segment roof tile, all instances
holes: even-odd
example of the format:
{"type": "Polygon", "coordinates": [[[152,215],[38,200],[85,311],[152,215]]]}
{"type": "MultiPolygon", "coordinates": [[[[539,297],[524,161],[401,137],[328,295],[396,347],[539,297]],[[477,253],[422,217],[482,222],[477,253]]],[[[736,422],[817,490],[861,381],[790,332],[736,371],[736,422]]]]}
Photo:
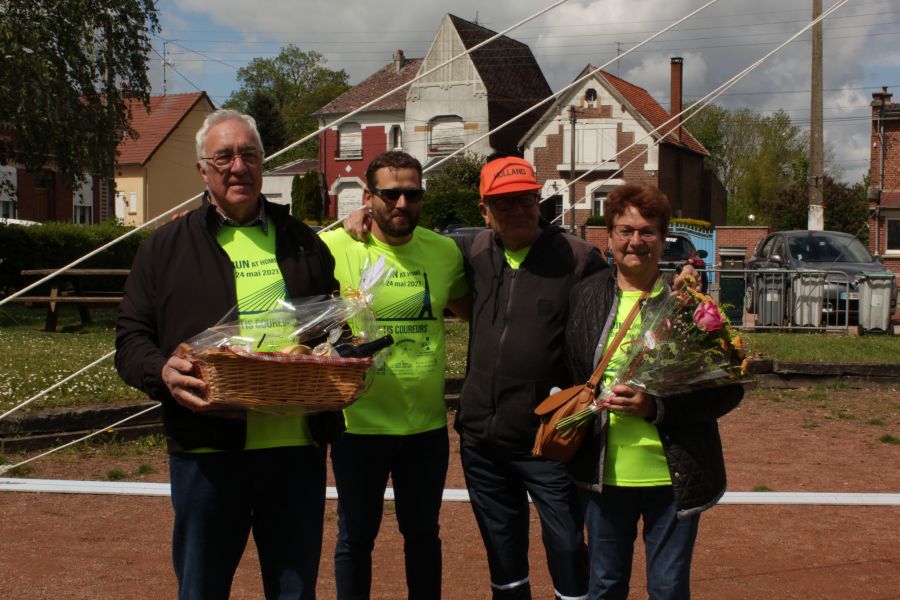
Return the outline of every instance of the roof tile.
{"type": "MultiPolygon", "coordinates": [[[[348,113],[413,79],[417,74],[422,62],[421,58],[406,59],[403,65],[398,72],[393,60],[371,76],[336,98],[317,111],[320,114],[348,113]]],[[[368,111],[405,110],[407,89],[403,88],[365,110],[368,111]]]]}
{"type": "Polygon", "coordinates": [[[157,149],[198,101],[204,98],[211,104],[205,92],[196,93],[153,96],[150,99],[150,112],[146,111],[139,100],[130,100],[130,106],[132,113],[131,127],[140,135],[137,139],[126,137],[118,146],[119,155],[117,161],[117,165],[144,165],[157,149]]]}

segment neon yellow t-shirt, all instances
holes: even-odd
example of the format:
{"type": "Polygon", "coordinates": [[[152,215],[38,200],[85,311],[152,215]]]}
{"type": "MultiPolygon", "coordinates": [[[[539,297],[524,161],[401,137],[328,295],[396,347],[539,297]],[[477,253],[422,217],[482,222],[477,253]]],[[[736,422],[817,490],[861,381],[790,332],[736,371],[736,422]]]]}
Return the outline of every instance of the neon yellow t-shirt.
{"type": "MultiPolygon", "coordinates": [[[[656,426],[648,422],[642,417],[609,411],[609,426],[603,474],[603,483],[609,485],[632,487],[671,485],[671,478],[656,426]]],[[[625,359],[625,344],[640,335],[641,317],[639,312],[604,372],[603,385],[610,385],[614,376],[625,359]]],[[[619,301],[614,323],[609,333],[604,352],[615,336],[634,305],[640,299],[641,291],[620,291],[618,293],[619,301]]]]}
{"type": "Polygon", "coordinates": [[[521,266],[530,250],[531,246],[527,246],[518,250],[514,250],[504,249],[504,254],[507,262],[512,269],[516,270],[521,266]]]}
{"type": "Polygon", "coordinates": [[[348,432],[360,434],[407,435],[429,431],[446,426],[446,408],[443,396],[445,372],[445,335],[443,311],[448,300],[462,297],[468,290],[460,251],[452,240],[418,226],[410,241],[400,246],[388,245],[371,236],[368,243],[358,242],[342,230],[327,232],[321,236],[335,258],[335,275],[342,287],[358,287],[361,271],[367,259],[371,266],[382,254],[395,272],[376,295],[374,302],[377,324],[395,339],[388,359],[377,371],[370,389],[344,411],[348,432]]]}
{"type": "MultiPolygon", "coordinates": [[[[234,271],[239,313],[244,316],[277,308],[276,301],[286,299],[286,286],[275,256],[275,227],[270,218],[268,226],[268,236],[261,227],[236,227],[223,225],[217,234],[217,240],[231,260],[234,271]]],[[[269,414],[253,410],[247,410],[247,432],[245,446],[247,450],[279,447],[308,445],[312,443],[305,417],[301,415],[283,415],[269,414]]],[[[286,337],[290,330],[266,330],[267,342],[284,335],[284,344],[273,343],[277,346],[287,345],[289,341],[286,337]]]]}

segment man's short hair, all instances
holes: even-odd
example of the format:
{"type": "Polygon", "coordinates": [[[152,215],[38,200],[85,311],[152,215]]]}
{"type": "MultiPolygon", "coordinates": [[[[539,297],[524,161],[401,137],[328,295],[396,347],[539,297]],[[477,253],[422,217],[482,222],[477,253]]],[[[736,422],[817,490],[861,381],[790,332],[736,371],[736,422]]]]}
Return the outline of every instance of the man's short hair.
{"type": "Polygon", "coordinates": [[[376,172],[382,168],[399,169],[415,169],[421,183],[422,175],[422,165],[416,158],[402,151],[387,151],[375,157],[368,166],[366,170],[366,181],[370,191],[376,187],[376,172]]]}
{"type": "Polygon", "coordinates": [[[656,187],[646,183],[629,183],[620,186],[611,191],[604,203],[604,214],[608,231],[612,231],[616,218],[624,214],[629,206],[635,207],[641,216],[647,219],[655,218],[659,220],[660,226],[660,234],[666,235],[671,214],[671,206],[667,196],[656,187]]]}
{"type": "Polygon", "coordinates": [[[233,120],[241,121],[247,124],[251,130],[261,153],[264,157],[265,152],[255,119],[251,116],[232,109],[219,109],[207,115],[201,127],[197,132],[195,137],[196,141],[196,154],[198,163],[203,167],[203,156],[205,145],[205,141],[209,130],[214,126],[224,121],[233,120]]]}

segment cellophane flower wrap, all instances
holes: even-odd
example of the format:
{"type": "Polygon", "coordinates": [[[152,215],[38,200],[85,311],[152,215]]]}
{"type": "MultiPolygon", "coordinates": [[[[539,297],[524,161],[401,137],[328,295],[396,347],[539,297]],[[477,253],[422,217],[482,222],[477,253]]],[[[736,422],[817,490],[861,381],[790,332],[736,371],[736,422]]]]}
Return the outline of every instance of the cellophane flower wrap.
{"type": "Polygon", "coordinates": [[[713,299],[691,287],[694,278],[685,275],[686,285],[671,294],[662,278],[656,281],[653,292],[641,311],[640,334],[630,342],[624,342],[622,347],[626,354],[618,370],[607,385],[600,390],[594,403],[587,409],[560,421],[556,427],[564,434],[586,425],[600,410],[607,407],[609,398],[613,396],[610,388],[620,383],[658,397],[677,395],[699,389],[721,386],[741,382],[747,374],[747,362],[744,339],[730,326],[727,318],[713,299]]]}

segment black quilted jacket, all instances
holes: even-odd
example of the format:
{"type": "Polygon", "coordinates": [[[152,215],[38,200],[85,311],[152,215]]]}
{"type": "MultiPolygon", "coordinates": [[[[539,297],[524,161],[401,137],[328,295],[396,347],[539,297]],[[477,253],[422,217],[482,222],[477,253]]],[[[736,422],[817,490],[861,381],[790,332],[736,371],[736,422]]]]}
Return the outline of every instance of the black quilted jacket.
{"type": "MultiPolygon", "coordinates": [[[[726,488],[726,477],[720,437],[716,420],[737,406],[744,395],[742,385],[732,385],[657,399],[657,416],[653,422],[657,427],[671,476],[675,501],[679,517],[704,510],[712,506],[720,499],[726,488]]],[[[605,344],[617,305],[615,269],[597,273],[577,284],[572,290],[569,303],[570,311],[566,329],[566,358],[573,380],[586,381],[592,373],[598,360],[596,349],[605,344]]],[[[608,413],[604,409],[593,424],[593,433],[585,441],[569,466],[570,473],[578,486],[600,492],[602,485],[604,459],[608,429],[608,413]]]]}

